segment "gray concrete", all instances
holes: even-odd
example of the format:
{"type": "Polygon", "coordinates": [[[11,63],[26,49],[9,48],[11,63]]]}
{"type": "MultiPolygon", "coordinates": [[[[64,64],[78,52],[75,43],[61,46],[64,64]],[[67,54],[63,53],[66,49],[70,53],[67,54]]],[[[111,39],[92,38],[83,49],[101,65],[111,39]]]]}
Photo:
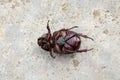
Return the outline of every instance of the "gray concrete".
{"type": "Polygon", "coordinates": [[[120,0],[0,0],[0,80],[120,80],[120,0]],[[69,28],[73,26],[79,26],[79,29],[73,29],[73,31],[79,32],[87,35],[94,38],[94,42],[90,40],[82,38],[82,42],[81,49],[86,48],[95,48],[92,51],[85,53],[80,54],[78,53],[71,55],[65,55],[61,56],[55,53],[56,59],[52,59],[49,54],[50,53],[41,49],[37,44],[37,38],[47,31],[46,24],[49,19],[50,21],[50,27],[53,32],[62,28],[69,28]]]}

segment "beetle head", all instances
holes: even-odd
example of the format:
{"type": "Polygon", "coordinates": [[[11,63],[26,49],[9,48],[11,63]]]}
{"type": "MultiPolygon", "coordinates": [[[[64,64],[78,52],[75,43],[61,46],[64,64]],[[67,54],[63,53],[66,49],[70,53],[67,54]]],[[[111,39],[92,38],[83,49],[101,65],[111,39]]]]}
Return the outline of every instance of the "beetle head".
{"type": "Polygon", "coordinates": [[[41,48],[47,51],[49,51],[50,47],[50,42],[49,41],[50,37],[48,33],[47,33],[43,35],[39,38],[38,39],[38,45],[42,47],[41,48]]]}

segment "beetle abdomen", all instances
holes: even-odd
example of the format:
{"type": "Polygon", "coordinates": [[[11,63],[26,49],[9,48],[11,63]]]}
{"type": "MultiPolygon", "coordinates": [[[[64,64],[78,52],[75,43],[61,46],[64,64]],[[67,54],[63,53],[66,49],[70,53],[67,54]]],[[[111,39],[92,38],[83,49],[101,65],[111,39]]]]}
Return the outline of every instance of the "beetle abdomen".
{"type": "Polygon", "coordinates": [[[72,31],[60,30],[62,31],[56,31],[53,35],[55,44],[54,51],[54,52],[59,53],[66,54],[75,52],[78,48],[79,49],[81,41],[79,37],[76,35],[78,34],[72,31]]]}

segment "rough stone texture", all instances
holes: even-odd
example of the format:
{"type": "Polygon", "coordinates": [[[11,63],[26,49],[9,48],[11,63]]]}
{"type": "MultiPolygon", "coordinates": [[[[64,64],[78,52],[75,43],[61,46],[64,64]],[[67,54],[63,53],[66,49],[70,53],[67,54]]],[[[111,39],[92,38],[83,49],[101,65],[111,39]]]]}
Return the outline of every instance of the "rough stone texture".
{"type": "Polygon", "coordinates": [[[0,0],[0,80],[120,80],[120,0],[0,0]],[[82,37],[82,42],[81,49],[86,48],[95,48],[92,51],[85,53],[80,54],[78,53],[71,55],[65,55],[59,56],[61,55],[55,54],[57,59],[52,59],[49,54],[50,53],[41,49],[37,44],[37,38],[47,31],[46,28],[46,24],[49,19],[50,21],[50,27],[53,32],[62,28],[69,28],[73,26],[79,26],[79,29],[73,29],[73,31],[80,32],[86,34],[91,37],[93,37],[95,41],[93,43],[91,40],[83,39],[82,37]]]}

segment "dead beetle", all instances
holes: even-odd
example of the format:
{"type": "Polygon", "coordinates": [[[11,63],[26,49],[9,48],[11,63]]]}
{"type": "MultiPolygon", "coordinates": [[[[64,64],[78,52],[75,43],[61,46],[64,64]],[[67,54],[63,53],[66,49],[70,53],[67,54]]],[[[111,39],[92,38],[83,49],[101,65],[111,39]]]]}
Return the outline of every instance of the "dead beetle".
{"type": "Polygon", "coordinates": [[[79,50],[81,43],[81,37],[86,38],[90,38],[88,39],[94,40],[86,35],[80,34],[82,33],[77,33],[73,31],[70,31],[71,29],[76,28],[79,26],[75,26],[68,29],[62,28],[64,29],[59,30],[54,32],[52,36],[51,34],[51,31],[49,27],[49,20],[47,23],[47,27],[48,33],[45,34],[40,37],[37,42],[40,47],[41,45],[41,48],[47,51],[49,51],[52,58],[55,58],[55,56],[53,56],[52,52],[53,52],[61,54],[69,54],[77,52],[81,53],[82,52],[86,52],[91,50],[94,48],[88,49],[83,49],[79,50]]]}

